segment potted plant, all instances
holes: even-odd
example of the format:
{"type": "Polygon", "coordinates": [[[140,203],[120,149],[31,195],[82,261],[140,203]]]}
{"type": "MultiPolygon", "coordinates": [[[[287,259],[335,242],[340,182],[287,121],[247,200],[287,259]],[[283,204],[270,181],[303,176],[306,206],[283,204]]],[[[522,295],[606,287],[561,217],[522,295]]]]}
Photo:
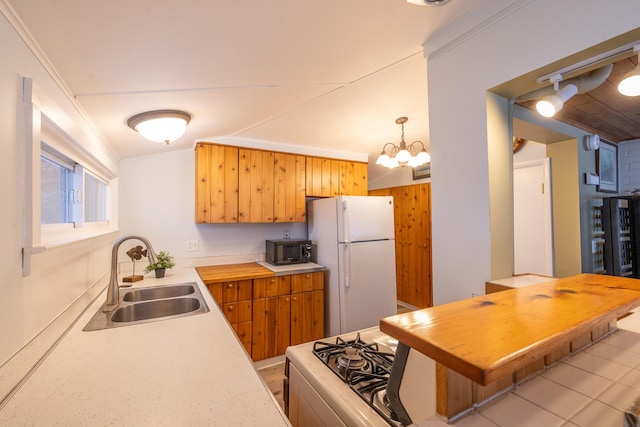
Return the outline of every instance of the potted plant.
{"type": "Polygon", "coordinates": [[[166,251],[160,251],[156,257],[158,262],[148,265],[145,269],[145,273],[155,271],[156,278],[160,278],[164,277],[166,270],[172,268],[175,264],[173,257],[166,251]]]}

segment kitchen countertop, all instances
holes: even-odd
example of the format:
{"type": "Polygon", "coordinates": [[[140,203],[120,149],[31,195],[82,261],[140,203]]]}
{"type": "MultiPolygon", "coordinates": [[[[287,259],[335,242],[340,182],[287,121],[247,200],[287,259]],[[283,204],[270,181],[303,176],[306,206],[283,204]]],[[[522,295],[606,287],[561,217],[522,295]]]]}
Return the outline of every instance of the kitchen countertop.
{"type": "Polygon", "coordinates": [[[188,425],[235,426],[289,426],[289,422],[255,369],[252,362],[193,268],[169,269],[164,279],[147,278],[134,284],[134,288],[188,282],[197,282],[210,311],[208,313],[123,327],[87,332],[81,330],[105,301],[104,291],[87,309],[32,374],[0,410],[0,425],[36,425],[59,426],[102,425],[139,426],[143,425],[166,426],[188,425]]]}
{"type": "Polygon", "coordinates": [[[589,274],[583,274],[561,279],[551,279],[547,282],[455,302],[382,319],[380,323],[381,330],[438,362],[481,385],[487,385],[519,369],[589,331],[599,323],[613,320],[640,305],[640,281],[635,279],[589,274]]]}
{"type": "Polygon", "coordinates": [[[230,280],[244,280],[248,279],[270,277],[294,274],[300,274],[318,271],[324,271],[326,267],[313,263],[305,263],[277,266],[264,262],[254,262],[252,263],[221,265],[198,267],[196,269],[203,282],[207,284],[230,280]]]}

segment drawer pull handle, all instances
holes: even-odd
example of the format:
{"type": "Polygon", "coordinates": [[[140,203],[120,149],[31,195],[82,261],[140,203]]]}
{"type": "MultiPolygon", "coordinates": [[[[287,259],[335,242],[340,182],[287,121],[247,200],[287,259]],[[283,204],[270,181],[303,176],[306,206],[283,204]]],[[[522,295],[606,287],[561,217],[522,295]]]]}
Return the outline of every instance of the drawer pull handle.
{"type": "Polygon", "coordinates": [[[230,311],[230,312],[234,310],[234,306],[228,306],[228,311],[230,311]]]}
{"type": "Polygon", "coordinates": [[[226,286],[229,288],[233,288],[234,285],[231,283],[230,283],[226,286]]]}

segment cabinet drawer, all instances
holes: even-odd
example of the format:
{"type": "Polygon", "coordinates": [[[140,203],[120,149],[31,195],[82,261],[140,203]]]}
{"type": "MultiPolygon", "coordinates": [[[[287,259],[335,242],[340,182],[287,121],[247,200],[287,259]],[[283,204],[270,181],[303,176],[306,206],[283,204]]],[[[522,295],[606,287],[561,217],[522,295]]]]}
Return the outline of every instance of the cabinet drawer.
{"type": "Polygon", "coordinates": [[[243,302],[226,303],[222,304],[222,308],[224,315],[228,318],[229,323],[233,324],[251,321],[252,319],[252,301],[241,301],[243,302]]]}
{"type": "Polygon", "coordinates": [[[250,343],[252,338],[252,321],[247,321],[249,322],[244,322],[232,325],[234,330],[236,334],[239,338],[242,343],[250,343]]]}
{"type": "Polygon", "coordinates": [[[257,299],[282,295],[288,295],[291,291],[291,276],[278,276],[280,277],[275,277],[256,279],[253,280],[253,298],[257,299]]]}
{"type": "Polygon", "coordinates": [[[309,273],[293,275],[291,277],[291,293],[296,293],[312,291],[316,290],[320,290],[324,288],[324,276],[323,272],[312,272],[314,273],[309,273]]]}
{"type": "Polygon", "coordinates": [[[239,301],[246,301],[252,299],[252,280],[240,280],[238,281],[230,281],[208,284],[207,286],[210,292],[218,304],[229,303],[239,301]]]}

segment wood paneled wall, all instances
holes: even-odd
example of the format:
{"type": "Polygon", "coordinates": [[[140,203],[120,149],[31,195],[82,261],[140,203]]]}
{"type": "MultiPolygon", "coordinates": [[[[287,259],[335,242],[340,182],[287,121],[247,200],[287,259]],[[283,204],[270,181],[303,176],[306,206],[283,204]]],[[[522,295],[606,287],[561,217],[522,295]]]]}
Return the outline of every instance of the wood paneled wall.
{"type": "Polygon", "coordinates": [[[389,195],[393,196],[395,212],[394,216],[395,226],[396,265],[397,295],[399,300],[421,308],[432,307],[431,244],[431,210],[430,183],[373,190],[369,191],[370,196],[389,195]]]}

